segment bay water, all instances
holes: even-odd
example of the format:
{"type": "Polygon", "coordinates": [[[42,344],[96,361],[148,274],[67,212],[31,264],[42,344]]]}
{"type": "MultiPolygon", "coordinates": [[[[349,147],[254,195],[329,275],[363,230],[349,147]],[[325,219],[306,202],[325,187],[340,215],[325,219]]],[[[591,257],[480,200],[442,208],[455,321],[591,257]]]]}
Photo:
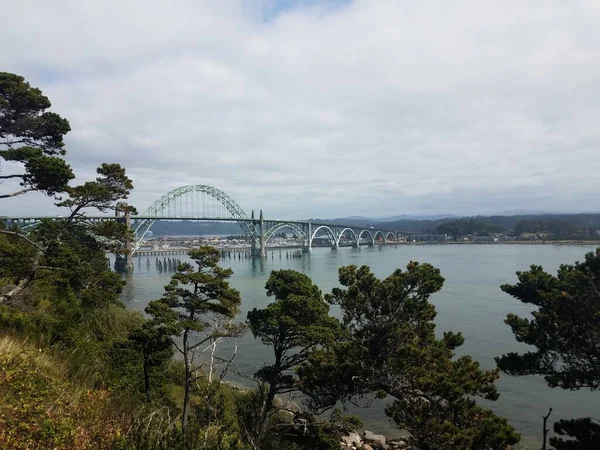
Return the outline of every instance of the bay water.
{"type": "MultiPolygon", "coordinates": [[[[336,251],[325,248],[316,248],[310,253],[298,258],[286,257],[290,250],[271,250],[265,260],[225,258],[220,262],[223,267],[231,267],[234,273],[229,283],[241,292],[242,300],[241,321],[249,310],[266,306],[272,299],[267,297],[264,287],[271,270],[292,269],[305,273],[325,292],[338,285],[338,267],[346,265],[369,265],[377,277],[384,277],[411,261],[428,262],[439,268],[446,281],[441,291],[433,295],[431,299],[437,309],[436,330],[440,335],[445,331],[462,331],[466,343],[458,349],[458,355],[469,354],[485,368],[495,368],[494,357],[512,351],[525,351],[528,347],[515,341],[512,332],[503,321],[509,312],[527,317],[533,309],[501,291],[500,286],[505,283],[516,283],[516,271],[528,269],[531,264],[542,265],[548,272],[555,273],[560,264],[583,260],[585,253],[595,249],[591,246],[533,245],[394,245],[374,247],[342,248],[336,251]]],[[[483,404],[506,418],[523,436],[521,444],[529,448],[536,448],[540,441],[542,425],[540,416],[547,413],[550,406],[554,409],[549,422],[562,418],[590,416],[600,420],[600,394],[584,390],[574,392],[548,388],[541,376],[515,377],[502,375],[497,385],[501,394],[499,401],[483,404]]],[[[134,270],[125,275],[127,283],[121,298],[128,308],[143,310],[149,301],[160,298],[173,272],[159,272],[155,266],[155,257],[136,257],[134,270]]],[[[264,346],[249,333],[239,343],[237,362],[240,371],[251,376],[262,364],[272,362],[272,349],[264,346]]],[[[400,434],[383,413],[384,400],[366,409],[351,408],[351,412],[363,418],[365,428],[391,436],[400,434]]],[[[170,256],[183,260],[187,260],[187,256],[170,256]]]]}

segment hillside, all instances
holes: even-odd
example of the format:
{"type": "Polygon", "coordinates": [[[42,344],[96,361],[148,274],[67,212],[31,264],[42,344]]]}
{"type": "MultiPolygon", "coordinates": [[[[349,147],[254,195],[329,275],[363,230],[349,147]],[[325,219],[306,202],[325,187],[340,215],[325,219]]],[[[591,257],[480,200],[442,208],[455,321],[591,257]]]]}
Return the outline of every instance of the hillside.
{"type": "Polygon", "coordinates": [[[489,233],[503,233],[513,236],[518,236],[529,233],[543,233],[559,238],[598,238],[597,232],[600,228],[600,214],[595,213],[587,214],[535,214],[504,216],[500,215],[490,216],[477,216],[457,219],[453,218],[448,218],[436,220],[403,220],[392,222],[383,222],[378,225],[409,232],[421,233],[433,233],[455,235],[461,235],[472,234],[485,235],[489,233]]]}
{"type": "Polygon", "coordinates": [[[128,427],[130,420],[126,420],[122,410],[115,404],[108,390],[104,389],[91,389],[84,384],[70,380],[64,359],[57,358],[47,348],[38,348],[31,343],[9,335],[0,336],[0,449],[41,448],[64,448],[75,449],[98,448],[117,448],[122,442],[122,430],[128,427]]]}

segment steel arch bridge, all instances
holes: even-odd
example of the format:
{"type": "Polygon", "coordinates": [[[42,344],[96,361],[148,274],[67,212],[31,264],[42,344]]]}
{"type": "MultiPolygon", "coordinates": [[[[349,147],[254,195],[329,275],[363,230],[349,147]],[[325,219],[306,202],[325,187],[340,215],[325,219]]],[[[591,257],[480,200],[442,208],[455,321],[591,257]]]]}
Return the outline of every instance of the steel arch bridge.
{"type": "Polygon", "coordinates": [[[362,239],[366,239],[368,245],[373,245],[377,242],[397,241],[399,237],[397,232],[391,230],[371,229],[307,221],[295,221],[265,220],[261,210],[259,219],[254,217],[254,211],[249,217],[235,200],[221,190],[211,186],[200,184],[180,187],[164,195],[153,203],[138,217],[132,217],[132,228],[136,236],[136,241],[132,248],[135,253],[139,249],[146,235],[156,220],[166,219],[189,220],[236,221],[240,226],[246,238],[254,250],[264,255],[267,242],[280,230],[289,228],[303,243],[304,247],[310,249],[315,238],[323,236],[329,238],[332,248],[338,248],[343,238],[349,239],[354,246],[359,247],[362,239]]]}
{"type": "Polygon", "coordinates": [[[398,241],[402,236],[396,231],[308,221],[295,221],[265,220],[261,209],[259,218],[254,217],[254,210],[249,217],[234,199],[223,191],[209,185],[186,185],[169,192],[153,203],[139,217],[132,217],[132,228],[136,236],[136,241],[133,246],[133,252],[138,251],[153,223],[157,220],[193,220],[234,221],[238,223],[255,253],[265,254],[267,242],[279,231],[283,229],[291,230],[302,243],[304,248],[311,250],[314,239],[324,237],[329,239],[332,248],[338,248],[344,239],[358,248],[364,240],[368,246],[379,242],[398,241]]]}
{"type": "MultiPolygon", "coordinates": [[[[265,256],[268,241],[281,229],[291,230],[302,244],[305,250],[310,251],[315,240],[327,239],[333,249],[337,249],[342,244],[350,244],[356,247],[403,240],[410,234],[394,230],[329,223],[320,221],[266,220],[261,209],[258,219],[254,215],[254,210],[249,217],[236,201],[220,189],[206,185],[186,185],[170,191],[151,204],[141,215],[128,217],[88,216],[87,220],[125,220],[136,235],[134,242],[128,243],[131,256],[138,252],[153,224],[158,220],[225,221],[238,222],[255,255],[265,256]]],[[[30,217],[10,218],[3,218],[17,224],[24,229],[33,226],[44,217],[30,217]]],[[[48,219],[60,220],[60,216],[48,219]]]]}

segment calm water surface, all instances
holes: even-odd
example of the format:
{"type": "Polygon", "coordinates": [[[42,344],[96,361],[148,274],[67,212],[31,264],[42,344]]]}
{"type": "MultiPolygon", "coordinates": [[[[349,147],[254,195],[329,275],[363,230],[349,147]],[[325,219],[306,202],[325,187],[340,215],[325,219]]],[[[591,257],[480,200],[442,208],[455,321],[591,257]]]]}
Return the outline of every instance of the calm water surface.
{"type": "MultiPolygon", "coordinates": [[[[271,301],[266,297],[264,287],[271,270],[290,268],[306,273],[325,292],[338,285],[337,272],[340,266],[352,264],[369,265],[377,276],[385,277],[397,268],[402,268],[410,261],[428,262],[439,268],[446,280],[443,289],[431,298],[438,311],[436,321],[438,334],[449,330],[462,332],[466,342],[459,350],[459,354],[469,354],[486,368],[494,368],[494,357],[510,351],[522,351],[527,347],[515,341],[509,327],[502,322],[509,311],[526,317],[532,309],[500,291],[500,284],[516,282],[515,271],[526,270],[532,264],[540,264],[548,271],[555,272],[561,263],[571,263],[584,257],[594,247],[574,246],[515,245],[422,245],[416,246],[345,248],[334,251],[323,248],[313,249],[313,253],[300,258],[286,259],[286,251],[276,251],[263,261],[224,259],[221,264],[232,268],[231,285],[239,290],[242,296],[242,318],[250,308],[263,307],[271,301]]],[[[538,442],[541,428],[541,415],[547,413],[549,406],[555,409],[550,419],[588,416],[600,418],[600,394],[586,391],[574,392],[548,388],[540,377],[510,377],[503,374],[498,383],[501,395],[499,400],[488,405],[498,414],[505,416],[522,435],[524,445],[533,446],[538,442]]],[[[150,258],[150,268],[146,264],[146,257],[137,258],[134,272],[127,275],[127,283],[122,298],[128,307],[143,310],[149,301],[160,297],[172,273],[159,273],[155,268],[155,257],[150,258]]],[[[237,361],[241,370],[251,376],[264,362],[272,361],[272,351],[248,335],[241,341],[237,361]]],[[[379,404],[368,409],[352,412],[361,416],[367,428],[391,435],[397,434],[383,413],[383,405],[379,404]]],[[[176,256],[184,261],[185,256],[176,256]]]]}

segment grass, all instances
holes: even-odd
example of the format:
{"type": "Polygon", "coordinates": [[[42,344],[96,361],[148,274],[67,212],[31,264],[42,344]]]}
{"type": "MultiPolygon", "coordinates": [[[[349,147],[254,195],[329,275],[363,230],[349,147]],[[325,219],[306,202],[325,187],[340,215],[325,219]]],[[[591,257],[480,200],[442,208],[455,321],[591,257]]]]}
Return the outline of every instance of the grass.
{"type": "Polygon", "coordinates": [[[0,336],[0,448],[9,450],[27,448],[32,450],[45,448],[60,449],[117,449],[124,444],[123,434],[128,425],[127,416],[113,400],[109,391],[105,389],[88,389],[84,383],[75,382],[68,377],[68,365],[46,348],[41,348],[31,341],[10,335],[6,334],[0,336]]]}
{"type": "MultiPolygon", "coordinates": [[[[181,387],[174,380],[179,377],[180,364],[173,362],[167,382],[160,402],[141,403],[117,390],[113,391],[98,383],[98,375],[90,364],[80,364],[79,355],[58,352],[43,344],[43,338],[25,338],[23,334],[0,332],[0,450],[28,449],[32,450],[51,449],[169,450],[184,447],[178,406],[183,395],[181,387]]],[[[240,439],[237,403],[247,393],[238,391],[227,385],[221,385],[213,400],[220,406],[209,424],[205,416],[209,408],[201,392],[195,392],[192,398],[192,418],[186,447],[201,449],[238,449],[247,448],[240,439]]]]}

